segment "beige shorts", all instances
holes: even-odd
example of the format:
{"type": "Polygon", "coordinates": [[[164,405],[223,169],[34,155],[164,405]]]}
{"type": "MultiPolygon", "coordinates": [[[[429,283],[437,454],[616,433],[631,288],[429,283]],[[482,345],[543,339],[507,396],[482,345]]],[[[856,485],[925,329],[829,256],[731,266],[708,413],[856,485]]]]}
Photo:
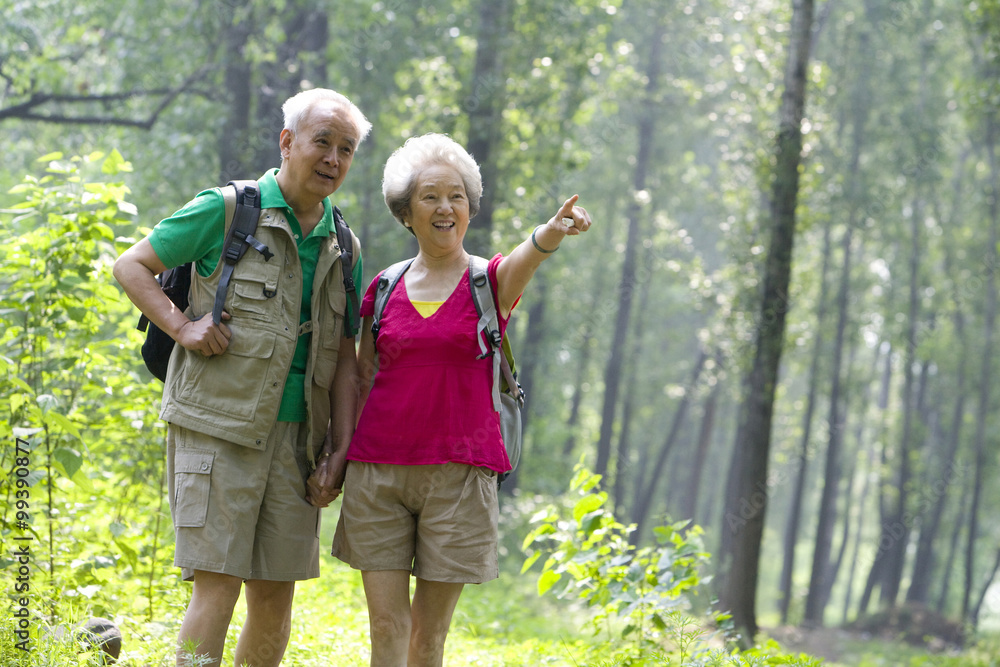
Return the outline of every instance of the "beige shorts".
{"type": "Polygon", "coordinates": [[[305,484],[309,471],[306,453],[304,423],[276,422],[264,450],[255,450],[174,425],[168,424],[167,451],[170,504],[176,535],[175,565],[181,568],[185,580],[193,579],[195,569],[250,579],[292,581],[319,577],[319,510],[305,500],[305,484]]]}
{"type": "Polygon", "coordinates": [[[482,583],[498,577],[498,506],[496,473],[491,470],[457,463],[413,466],[379,464],[350,461],[347,467],[341,512],[333,543],[332,554],[357,569],[365,571],[388,570],[406,570],[425,580],[455,583],[482,583]]]}

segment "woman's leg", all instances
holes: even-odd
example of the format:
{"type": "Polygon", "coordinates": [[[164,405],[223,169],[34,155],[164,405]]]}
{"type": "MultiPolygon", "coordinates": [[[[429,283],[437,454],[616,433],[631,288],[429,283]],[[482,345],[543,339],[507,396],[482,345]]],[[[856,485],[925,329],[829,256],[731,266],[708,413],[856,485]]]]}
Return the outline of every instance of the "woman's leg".
{"type": "Polygon", "coordinates": [[[407,652],[411,631],[411,620],[409,590],[409,570],[387,570],[385,571],[363,571],[362,576],[369,614],[371,649],[371,667],[407,667],[407,652]]]}
{"type": "Polygon", "coordinates": [[[442,667],[444,647],[453,614],[463,588],[464,584],[430,581],[418,578],[412,604],[412,628],[409,639],[408,667],[442,667]]]}

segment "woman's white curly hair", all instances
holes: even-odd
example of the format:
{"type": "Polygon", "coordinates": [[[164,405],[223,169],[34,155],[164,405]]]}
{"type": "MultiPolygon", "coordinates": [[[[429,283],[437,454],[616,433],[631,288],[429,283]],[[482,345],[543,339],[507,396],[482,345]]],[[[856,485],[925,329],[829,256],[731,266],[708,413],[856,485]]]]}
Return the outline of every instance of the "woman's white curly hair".
{"type": "Polygon", "coordinates": [[[401,223],[403,215],[408,209],[417,178],[422,170],[430,166],[445,165],[454,167],[460,175],[464,184],[469,205],[470,219],[478,213],[483,187],[479,166],[472,157],[462,146],[446,135],[431,133],[409,139],[389,157],[385,165],[382,186],[385,202],[393,216],[401,223]]]}

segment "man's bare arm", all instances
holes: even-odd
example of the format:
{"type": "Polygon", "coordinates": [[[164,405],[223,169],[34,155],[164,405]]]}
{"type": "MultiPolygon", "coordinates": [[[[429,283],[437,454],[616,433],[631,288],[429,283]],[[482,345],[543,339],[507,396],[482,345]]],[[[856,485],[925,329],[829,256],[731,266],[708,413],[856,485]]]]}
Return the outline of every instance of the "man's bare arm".
{"type": "MultiPolygon", "coordinates": [[[[187,349],[201,352],[207,356],[224,353],[232,331],[224,324],[214,325],[210,316],[191,321],[162,291],[155,277],[166,269],[147,238],[140,241],[123,253],[115,263],[113,273],[129,298],[150,321],[187,349]]],[[[223,319],[229,319],[229,315],[223,312],[223,319]]]]}

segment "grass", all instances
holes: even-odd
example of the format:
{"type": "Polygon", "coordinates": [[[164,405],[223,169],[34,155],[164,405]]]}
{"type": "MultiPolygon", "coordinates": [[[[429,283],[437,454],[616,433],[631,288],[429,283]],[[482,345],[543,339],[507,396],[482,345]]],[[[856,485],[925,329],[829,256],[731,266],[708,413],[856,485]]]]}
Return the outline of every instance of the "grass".
{"type": "MultiPolygon", "coordinates": [[[[536,594],[536,572],[519,574],[521,557],[513,551],[504,561],[500,579],[483,585],[466,587],[455,614],[446,648],[445,665],[453,667],[474,665],[488,667],[552,666],[565,667],[611,667],[619,665],[741,665],[812,664],[808,656],[793,656],[773,643],[758,657],[735,657],[719,650],[715,655],[681,661],[675,653],[629,663],[623,658],[622,645],[611,642],[612,632],[594,636],[589,612],[578,603],[536,594]]],[[[327,555],[323,555],[320,578],[298,584],[294,606],[291,639],[282,664],[291,667],[366,667],[369,659],[368,620],[360,574],[327,555]]],[[[932,654],[897,643],[835,635],[837,657],[823,662],[824,667],[1000,667],[1000,639],[989,639],[957,656],[932,654]]],[[[171,667],[174,663],[174,644],[190,589],[188,584],[180,584],[158,602],[159,616],[154,623],[122,613],[114,619],[123,633],[123,649],[119,664],[125,667],[171,667]]],[[[11,619],[0,623],[0,665],[35,667],[82,667],[100,664],[75,644],[71,624],[49,627],[36,618],[31,654],[15,651],[11,619]]],[[[230,631],[226,660],[232,665],[232,651],[246,615],[242,600],[237,607],[230,631]]],[[[325,512],[321,551],[329,551],[337,511],[335,506],[325,512]]],[[[510,529],[508,538],[520,529],[510,529]]]]}
{"type": "MultiPolygon", "coordinates": [[[[536,596],[534,577],[517,573],[518,562],[512,562],[500,579],[482,585],[467,586],[456,610],[446,649],[445,665],[473,665],[507,667],[546,665],[589,665],[608,657],[609,651],[585,629],[585,612],[568,603],[536,596]]],[[[331,508],[324,513],[320,578],[297,584],[290,641],[282,664],[291,667],[367,667],[369,656],[368,620],[360,574],[327,554],[335,526],[336,508],[331,508]]],[[[165,667],[173,664],[174,644],[184,605],[174,605],[163,620],[150,624],[125,617],[114,618],[123,631],[123,649],[119,663],[125,667],[165,667]]],[[[232,651],[246,616],[242,597],[236,608],[227,643],[226,660],[232,665],[232,651]]],[[[33,661],[31,665],[75,665],[88,663],[71,661],[68,648],[75,648],[69,643],[62,662],[52,654],[46,654],[45,662],[33,661]]],[[[189,594],[189,584],[182,584],[182,600],[189,594]]]]}

